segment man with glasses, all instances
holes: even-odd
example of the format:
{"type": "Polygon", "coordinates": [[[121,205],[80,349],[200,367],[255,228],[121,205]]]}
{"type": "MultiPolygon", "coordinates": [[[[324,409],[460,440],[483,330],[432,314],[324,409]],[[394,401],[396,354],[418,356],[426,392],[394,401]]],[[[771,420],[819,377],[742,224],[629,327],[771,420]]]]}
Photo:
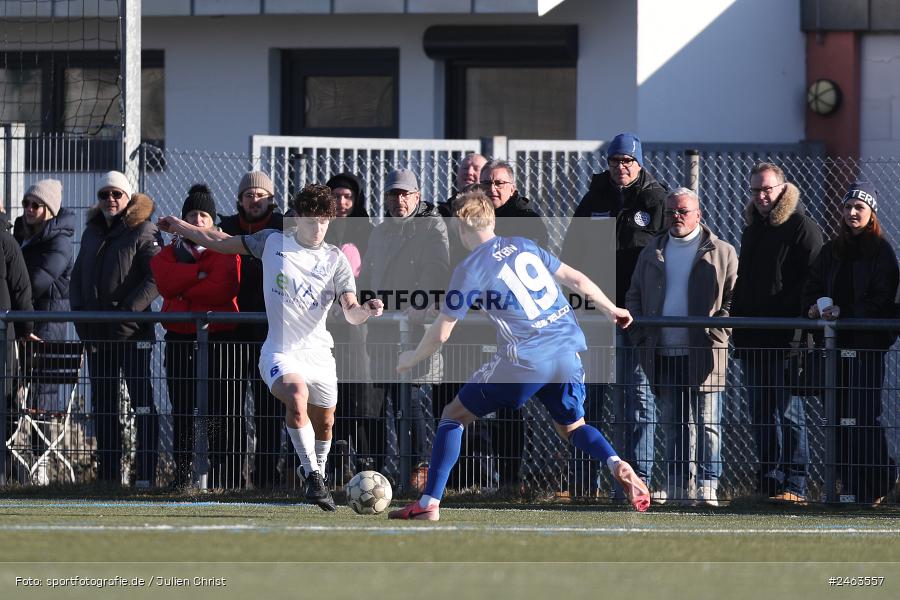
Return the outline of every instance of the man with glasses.
{"type": "MultiPolygon", "coordinates": [[[[256,489],[271,489],[276,483],[276,467],[280,453],[282,424],[280,401],[271,394],[262,380],[257,375],[261,347],[268,334],[268,324],[240,324],[234,331],[235,350],[232,362],[237,368],[236,377],[244,382],[238,397],[228,402],[242,402],[248,385],[251,389],[254,405],[255,437],[255,458],[252,473],[252,483],[256,489]]],[[[281,231],[283,227],[283,217],[275,200],[273,182],[267,174],[261,171],[252,171],[243,175],[237,188],[237,213],[222,218],[219,225],[221,231],[231,236],[250,235],[266,229],[281,231]]],[[[261,260],[251,255],[242,256],[240,268],[240,285],[237,299],[239,312],[266,312],[263,292],[263,266],[261,260]]]]}
{"type": "MultiPolygon", "coordinates": [[[[797,187],[786,180],[782,169],[775,164],[763,162],[751,167],[749,195],[743,214],[745,226],[742,234],[737,283],[732,308],[733,316],[799,318],[804,315],[800,296],[810,268],[823,244],[821,231],[813,219],[807,215],[797,187]]],[[[785,377],[785,362],[795,331],[786,329],[739,329],[734,331],[734,345],[741,360],[759,458],[759,467],[755,483],[757,493],[770,497],[774,501],[802,504],[806,501],[809,456],[803,399],[792,395],[785,377]]]]}
{"type": "MultiPolygon", "coordinates": [[[[445,222],[433,205],[422,200],[415,174],[407,169],[398,169],[388,174],[384,189],[384,198],[387,215],[383,222],[373,230],[360,272],[361,298],[365,299],[366,292],[384,292],[385,310],[403,310],[409,314],[413,325],[410,332],[411,339],[423,334],[425,321],[436,317],[436,306],[431,303],[431,297],[412,293],[444,289],[450,276],[448,236],[445,222]]],[[[411,404],[411,420],[415,440],[414,455],[419,460],[423,478],[434,429],[432,402],[434,385],[441,382],[440,354],[436,354],[429,362],[428,371],[413,380],[411,404]]],[[[399,399],[397,386],[388,386],[378,389],[377,398],[384,392],[385,438],[379,441],[385,450],[384,462],[378,469],[396,482],[399,469],[395,416],[399,399]]],[[[393,373],[392,356],[385,356],[385,344],[397,342],[396,330],[389,333],[385,328],[369,328],[368,336],[375,380],[382,381],[393,373]]],[[[380,447],[374,438],[369,442],[373,448],[380,447]]]]}
{"type": "Polygon", "coordinates": [[[534,202],[528,198],[519,194],[516,185],[512,165],[502,160],[492,160],[483,167],[480,174],[480,181],[493,205],[497,219],[497,235],[526,237],[542,247],[546,247],[548,242],[548,230],[534,207],[534,202]],[[519,219],[519,217],[530,217],[527,219],[519,219]]]}
{"type": "MultiPolygon", "coordinates": [[[[603,272],[608,269],[607,252],[615,250],[615,297],[617,305],[623,306],[639,254],[664,228],[663,212],[667,190],[644,168],[641,141],[634,133],[617,134],[606,148],[607,170],[592,177],[589,189],[576,209],[567,232],[561,255],[562,260],[585,273],[594,281],[605,281],[609,279],[603,272]],[[615,239],[610,240],[603,229],[603,219],[614,219],[615,239]]],[[[617,430],[615,444],[650,487],[654,458],[654,441],[656,421],[656,403],[645,372],[636,357],[630,331],[616,330],[616,372],[612,403],[613,418],[617,430]]],[[[654,502],[665,503],[664,491],[653,494],[654,502]]],[[[599,386],[589,386],[589,395],[596,396],[602,391],[599,386]]],[[[624,498],[621,490],[616,487],[613,497],[624,498]]],[[[597,409],[596,403],[590,401],[587,407],[597,409]]]]}
{"type": "MultiPolygon", "coordinates": [[[[150,196],[132,192],[131,184],[123,173],[111,170],[100,178],[96,205],[89,210],[70,284],[70,304],[73,311],[112,311],[131,312],[150,311],[152,302],[158,295],[157,285],[150,268],[150,259],[160,251],[157,227],[149,220],[155,208],[150,196]]],[[[158,453],[158,421],[150,378],[152,343],[155,338],[153,324],[123,320],[115,323],[78,323],[75,328],[86,348],[91,386],[91,405],[94,412],[98,454],[98,477],[102,481],[120,485],[122,449],[119,408],[120,381],[124,377],[135,416],[137,435],[137,487],[154,486],[158,453]]]]}
{"type": "MultiPolygon", "coordinates": [[[[667,499],[672,501],[694,498],[701,505],[718,506],[718,480],[721,473],[721,407],[726,375],[729,330],[717,328],[658,328],[638,326],[633,328],[632,338],[639,349],[639,360],[658,392],[657,402],[666,439],[667,499]]],[[[737,274],[737,256],[734,248],[701,223],[702,215],[697,194],[686,188],[679,188],[667,195],[665,212],[669,233],[657,237],[640,253],[626,297],[626,307],[634,317],[728,316],[737,274]]]]}
{"type": "MultiPolygon", "coordinates": [[[[537,246],[548,247],[549,234],[544,221],[534,207],[534,202],[518,192],[512,165],[505,160],[491,160],[481,170],[480,183],[495,210],[495,234],[504,237],[522,237],[532,240],[537,246]]],[[[521,465],[524,448],[524,418],[521,411],[507,408],[499,408],[494,419],[486,419],[483,425],[490,424],[491,430],[488,441],[499,458],[499,485],[518,487],[521,483],[521,465]]]]}

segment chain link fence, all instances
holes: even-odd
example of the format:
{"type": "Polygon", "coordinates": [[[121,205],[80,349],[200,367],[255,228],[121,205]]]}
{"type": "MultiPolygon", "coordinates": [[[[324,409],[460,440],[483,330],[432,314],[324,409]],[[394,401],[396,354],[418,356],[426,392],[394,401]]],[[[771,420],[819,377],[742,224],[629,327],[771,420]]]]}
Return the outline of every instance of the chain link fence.
{"type": "MultiPolygon", "coordinates": [[[[346,150],[284,152],[263,157],[240,153],[219,153],[165,149],[144,145],[139,149],[139,187],[156,200],[156,215],[179,214],[190,185],[204,181],[212,190],[221,216],[236,212],[236,189],[241,176],[250,169],[261,169],[274,175],[277,202],[284,210],[291,195],[308,182],[323,183],[332,175],[346,170],[358,174],[364,183],[365,202],[376,223],[383,212],[382,192],[385,175],[395,168],[409,168],[417,172],[426,202],[444,201],[453,193],[456,169],[465,150],[361,152],[346,150]]],[[[744,207],[748,201],[749,171],[753,164],[763,159],[778,164],[800,191],[807,210],[829,238],[834,235],[838,222],[840,200],[851,181],[868,178],[879,189],[879,217],[888,238],[896,247],[900,218],[892,209],[892,199],[900,190],[900,159],[857,160],[827,157],[815,146],[761,147],[757,146],[697,147],[699,168],[695,181],[687,175],[689,158],[685,146],[645,144],[644,167],[669,189],[694,183],[699,191],[705,223],[719,236],[739,249],[744,207]]],[[[472,439],[467,474],[457,481],[462,486],[498,487],[501,472],[513,472],[520,488],[585,497],[609,491],[609,482],[598,478],[586,459],[570,450],[554,436],[541,407],[532,406],[522,416],[497,414],[472,439]],[[520,457],[508,455],[509,441],[500,444],[507,454],[480,449],[478,439],[506,437],[520,452],[520,457]]],[[[592,175],[606,169],[605,155],[600,147],[592,152],[517,152],[511,157],[519,193],[533,200],[538,211],[549,217],[552,250],[559,251],[568,219],[587,190],[592,175]]],[[[755,450],[739,361],[731,361],[723,408],[723,486],[728,495],[742,496],[752,489],[755,466],[755,450]]],[[[55,177],[64,180],[64,205],[83,210],[92,205],[98,173],[84,170],[34,170],[21,163],[15,172],[4,173],[7,182],[20,175],[21,185],[5,189],[18,192],[37,179],[55,177]]],[[[810,457],[812,465],[822,465],[824,412],[818,399],[808,398],[807,421],[819,427],[810,429],[810,457]]],[[[888,361],[881,423],[895,434],[900,420],[897,403],[888,401],[890,391],[899,387],[897,361],[888,361]]],[[[613,424],[612,390],[599,388],[589,397],[588,418],[602,424],[613,424]]],[[[896,434],[888,438],[892,457],[900,456],[896,434]]],[[[432,390],[435,411],[439,410],[445,390],[432,390]]],[[[162,369],[155,360],[154,375],[162,379],[162,369]]],[[[16,206],[18,198],[7,198],[7,203],[16,206]]],[[[810,478],[821,481],[821,474],[813,472],[810,478]]]]}

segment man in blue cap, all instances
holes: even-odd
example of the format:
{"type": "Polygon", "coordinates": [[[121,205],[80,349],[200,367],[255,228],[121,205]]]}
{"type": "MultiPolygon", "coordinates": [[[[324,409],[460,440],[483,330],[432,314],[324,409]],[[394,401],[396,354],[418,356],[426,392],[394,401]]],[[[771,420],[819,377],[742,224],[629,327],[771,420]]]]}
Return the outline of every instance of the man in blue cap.
{"type": "MultiPolygon", "coordinates": [[[[566,235],[561,257],[564,262],[583,272],[593,281],[603,281],[602,271],[609,266],[598,244],[606,243],[604,236],[595,235],[599,218],[615,219],[615,296],[617,305],[623,306],[637,260],[641,251],[655,236],[664,231],[664,210],[667,191],[644,167],[641,141],[633,132],[617,134],[605,149],[609,169],[592,177],[589,189],[576,209],[566,235]]],[[[626,331],[618,331],[616,340],[617,354],[616,381],[625,398],[616,395],[612,407],[618,430],[615,446],[623,450],[624,458],[634,466],[639,476],[649,485],[653,465],[656,404],[647,377],[637,360],[633,345],[626,331]]],[[[659,501],[665,501],[660,493],[653,497],[659,501]]],[[[598,391],[597,386],[591,386],[594,394],[598,391]]]]}

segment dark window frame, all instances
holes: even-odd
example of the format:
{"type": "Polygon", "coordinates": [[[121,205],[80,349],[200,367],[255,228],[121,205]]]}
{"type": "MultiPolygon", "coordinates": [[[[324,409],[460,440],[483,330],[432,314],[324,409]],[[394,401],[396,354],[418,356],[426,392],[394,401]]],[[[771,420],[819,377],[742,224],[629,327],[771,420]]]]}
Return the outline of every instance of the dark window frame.
{"type": "Polygon", "coordinates": [[[352,137],[394,138],[399,136],[399,48],[342,48],[338,49],[291,49],[282,51],[281,130],[282,135],[352,137]],[[392,114],[393,125],[389,127],[307,127],[305,123],[305,104],[306,100],[305,79],[311,76],[368,76],[389,76],[393,79],[394,102],[392,114]]]}
{"type": "Polygon", "coordinates": [[[577,68],[578,50],[578,25],[543,25],[475,26],[437,25],[428,28],[423,35],[423,45],[426,55],[435,60],[445,61],[445,103],[444,110],[445,138],[464,138],[466,133],[466,71],[470,68],[577,68]]]}
{"type": "MultiPolygon", "coordinates": [[[[29,134],[25,149],[26,170],[90,171],[117,169],[121,153],[121,138],[108,138],[86,135],[65,141],[67,151],[58,156],[49,155],[36,146],[41,134],[63,133],[65,92],[65,68],[88,68],[119,69],[119,53],[115,51],[0,51],[0,68],[23,69],[41,69],[41,129],[38,135],[29,134]]],[[[165,54],[163,50],[142,50],[142,68],[165,68],[165,54]]],[[[141,140],[163,149],[165,140],[141,140]]]]}
{"type": "Polygon", "coordinates": [[[500,68],[504,69],[531,68],[576,68],[575,61],[553,59],[535,60],[522,59],[496,60],[461,59],[447,61],[445,76],[445,137],[449,139],[461,139],[466,137],[467,111],[467,69],[472,68],[500,68]]]}

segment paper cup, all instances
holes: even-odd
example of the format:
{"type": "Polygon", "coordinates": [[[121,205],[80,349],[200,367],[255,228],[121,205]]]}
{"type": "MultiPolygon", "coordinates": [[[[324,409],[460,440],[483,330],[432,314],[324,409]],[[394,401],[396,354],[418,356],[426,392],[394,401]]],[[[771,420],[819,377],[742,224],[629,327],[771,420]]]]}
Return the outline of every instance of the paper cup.
{"type": "Polygon", "coordinates": [[[833,305],[833,300],[829,297],[822,297],[817,300],[817,304],[820,314],[824,312],[825,310],[833,305]]]}

